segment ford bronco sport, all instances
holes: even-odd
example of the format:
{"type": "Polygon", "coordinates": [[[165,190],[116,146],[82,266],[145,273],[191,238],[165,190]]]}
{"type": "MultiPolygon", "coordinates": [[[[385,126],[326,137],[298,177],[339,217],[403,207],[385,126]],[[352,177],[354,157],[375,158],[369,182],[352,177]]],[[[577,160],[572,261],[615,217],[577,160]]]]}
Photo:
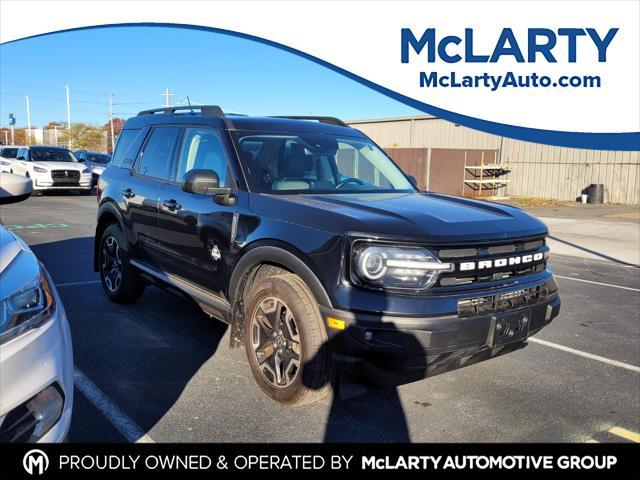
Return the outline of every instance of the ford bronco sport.
{"type": "Polygon", "coordinates": [[[312,402],[327,393],[336,374],[382,385],[398,385],[514,351],[559,314],[560,299],[548,262],[545,225],[515,207],[416,190],[414,183],[369,137],[332,117],[254,117],[224,114],[218,106],[196,107],[174,107],[145,111],[125,122],[111,164],[99,178],[94,263],[107,296],[115,302],[134,302],[149,284],[155,284],[193,299],[207,314],[229,324],[231,347],[244,347],[253,376],[264,393],[285,405],[312,402]]]}

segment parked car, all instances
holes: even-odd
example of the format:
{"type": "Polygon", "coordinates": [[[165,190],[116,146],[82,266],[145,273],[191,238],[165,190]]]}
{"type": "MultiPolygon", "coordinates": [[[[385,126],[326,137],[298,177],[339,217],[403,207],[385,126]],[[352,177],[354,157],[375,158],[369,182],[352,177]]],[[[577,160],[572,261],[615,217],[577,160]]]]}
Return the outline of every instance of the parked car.
{"type": "Polygon", "coordinates": [[[27,176],[33,180],[33,191],[56,190],[78,190],[84,195],[90,194],[92,189],[91,170],[78,161],[72,152],[66,148],[49,146],[31,146],[19,148],[16,160],[12,164],[10,168],[11,173],[27,176]]]}
{"type": "Polygon", "coordinates": [[[87,168],[89,168],[92,174],[92,185],[95,186],[98,178],[102,173],[111,160],[111,156],[110,155],[98,152],[86,150],[79,150],[74,153],[76,157],[80,162],[84,163],[87,168]]]}
{"type": "MultiPolygon", "coordinates": [[[[0,443],[11,442],[61,442],[66,438],[71,420],[73,400],[73,358],[70,331],[64,308],[50,276],[26,243],[0,223],[0,443]]],[[[28,198],[32,190],[32,181],[21,176],[4,172],[0,177],[0,205],[17,202],[28,198]]]]}
{"type": "Polygon", "coordinates": [[[0,172],[11,172],[11,167],[17,156],[19,150],[23,146],[15,145],[4,145],[0,147],[0,172]]]}
{"type": "Polygon", "coordinates": [[[269,397],[286,405],[315,401],[327,393],[336,374],[381,385],[398,385],[524,348],[528,339],[559,315],[560,297],[548,262],[547,227],[517,207],[417,190],[410,178],[367,136],[332,117],[265,118],[227,115],[216,105],[191,109],[176,107],[141,112],[125,123],[111,164],[98,180],[98,206],[94,262],[107,296],[116,303],[137,301],[148,284],[164,286],[194,299],[207,314],[230,324],[232,346],[245,348],[254,379],[269,397]]]}

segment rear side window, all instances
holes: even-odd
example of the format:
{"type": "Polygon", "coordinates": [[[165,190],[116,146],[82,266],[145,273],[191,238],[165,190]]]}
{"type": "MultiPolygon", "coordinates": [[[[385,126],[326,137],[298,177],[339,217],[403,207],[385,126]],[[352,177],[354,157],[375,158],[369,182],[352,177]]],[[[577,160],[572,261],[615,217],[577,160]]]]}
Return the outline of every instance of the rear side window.
{"type": "Polygon", "coordinates": [[[129,157],[125,156],[135,140],[142,131],[136,128],[135,130],[122,130],[119,136],[113,157],[112,161],[112,165],[119,166],[124,166],[123,161],[126,158],[130,158],[130,160],[133,160],[137,151],[133,153],[133,157],[129,157]]]}
{"type": "Polygon", "coordinates": [[[174,127],[156,127],[151,132],[149,139],[143,149],[136,162],[136,170],[140,175],[162,179],[169,179],[173,154],[180,134],[180,128],[174,127]]]}

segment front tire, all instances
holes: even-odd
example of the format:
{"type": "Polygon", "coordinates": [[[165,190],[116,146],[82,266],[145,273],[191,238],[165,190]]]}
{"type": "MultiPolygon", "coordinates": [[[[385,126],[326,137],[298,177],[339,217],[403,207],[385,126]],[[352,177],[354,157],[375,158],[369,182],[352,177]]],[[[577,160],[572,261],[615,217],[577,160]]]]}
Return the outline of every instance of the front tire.
{"type": "Polygon", "coordinates": [[[133,303],[144,293],[145,284],[140,281],[136,271],[130,264],[130,260],[127,242],[122,231],[118,225],[112,224],[105,229],[102,235],[99,246],[99,269],[102,286],[109,299],[117,303],[133,303]]]}
{"type": "Polygon", "coordinates": [[[293,274],[287,273],[263,279],[252,288],[245,313],[244,343],[251,371],[261,390],[272,399],[282,404],[295,405],[312,403],[325,397],[331,391],[331,360],[326,331],[319,310],[318,305],[309,289],[299,277],[293,274]]]}

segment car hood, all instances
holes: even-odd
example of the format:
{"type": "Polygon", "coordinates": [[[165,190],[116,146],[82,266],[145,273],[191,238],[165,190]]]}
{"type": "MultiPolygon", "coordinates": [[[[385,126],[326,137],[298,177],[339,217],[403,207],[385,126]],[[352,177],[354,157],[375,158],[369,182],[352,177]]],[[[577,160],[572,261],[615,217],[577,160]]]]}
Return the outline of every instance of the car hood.
{"type": "Polygon", "coordinates": [[[282,212],[287,221],[337,233],[362,234],[436,243],[464,243],[483,240],[497,240],[545,234],[547,230],[544,224],[516,207],[495,203],[433,193],[352,193],[354,194],[260,195],[260,201],[251,202],[252,209],[263,215],[279,217],[272,212],[282,212]]]}
{"type": "Polygon", "coordinates": [[[32,165],[53,170],[54,169],[77,170],[82,171],[85,167],[81,164],[73,162],[67,162],[45,161],[37,161],[32,163],[34,164],[32,165]]]}
{"type": "Polygon", "coordinates": [[[0,224],[0,275],[23,249],[23,245],[7,228],[0,224]]]}
{"type": "Polygon", "coordinates": [[[10,231],[0,222],[0,301],[19,291],[36,279],[39,272],[39,263],[37,259],[25,242],[10,231]]]}

